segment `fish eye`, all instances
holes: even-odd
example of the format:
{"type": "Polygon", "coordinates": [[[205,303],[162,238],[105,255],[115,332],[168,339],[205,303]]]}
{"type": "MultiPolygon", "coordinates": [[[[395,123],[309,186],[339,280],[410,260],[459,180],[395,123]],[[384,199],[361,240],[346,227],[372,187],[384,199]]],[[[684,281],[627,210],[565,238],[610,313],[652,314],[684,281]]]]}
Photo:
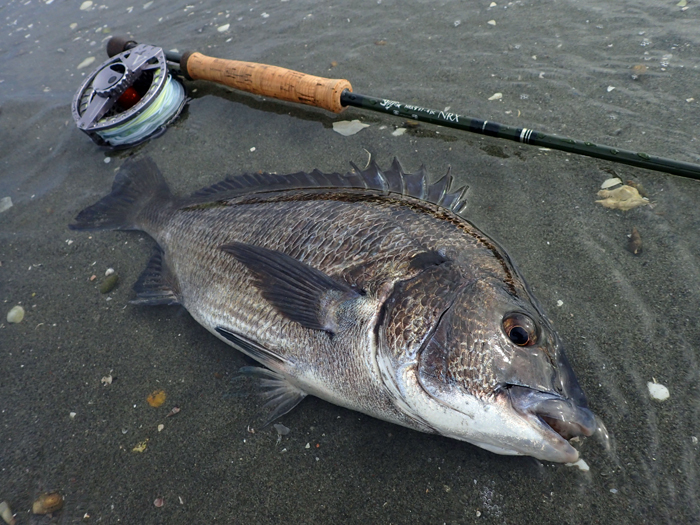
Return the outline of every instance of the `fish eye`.
{"type": "Polygon", "coordinates": [[[537,332],[534,321],[529,317],[520,313],[510,313],[503,317],[502,327],[505,333],[514,344],[518,346],[530,346],[536,343],[537,339],[537,332]]]}

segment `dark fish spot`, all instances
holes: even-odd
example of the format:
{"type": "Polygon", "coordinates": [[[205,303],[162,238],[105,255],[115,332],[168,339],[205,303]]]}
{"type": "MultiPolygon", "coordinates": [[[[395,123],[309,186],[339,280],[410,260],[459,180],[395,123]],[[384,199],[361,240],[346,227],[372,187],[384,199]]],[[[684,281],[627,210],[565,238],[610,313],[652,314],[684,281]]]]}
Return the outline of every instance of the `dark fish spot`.
{"type": "Polygon", "coordinates": [[[419,253],[412,258],[408,268],[419,270],[422,270],[432,266],[438,266],[448,261],[447,259],[438,252],[434,250],[419,253]]]}

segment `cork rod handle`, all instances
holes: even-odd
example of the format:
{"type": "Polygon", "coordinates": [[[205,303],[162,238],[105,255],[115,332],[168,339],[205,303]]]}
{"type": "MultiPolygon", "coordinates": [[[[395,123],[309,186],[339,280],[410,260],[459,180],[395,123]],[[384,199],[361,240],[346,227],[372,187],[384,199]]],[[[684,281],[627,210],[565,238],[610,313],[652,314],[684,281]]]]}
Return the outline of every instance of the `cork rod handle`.
{"type": "Polygon", "coordinates": [[[353,91],[350,82],[344,79],[327,79],[275,66],[209,57],[197,52],[188,52],[183,55],[180,63],[181,69],[190,79],[211,81],[243,91],[286,101],[310,105],[338,113],[344,109],[339,99],[344,90],[353,91]]]}

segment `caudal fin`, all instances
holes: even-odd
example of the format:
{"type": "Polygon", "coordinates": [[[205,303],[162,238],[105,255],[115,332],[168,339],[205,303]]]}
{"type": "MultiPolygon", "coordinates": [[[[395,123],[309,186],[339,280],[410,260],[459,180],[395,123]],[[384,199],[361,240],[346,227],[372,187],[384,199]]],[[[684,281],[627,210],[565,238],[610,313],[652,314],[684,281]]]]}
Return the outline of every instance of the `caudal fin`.
{"type": "Polygon", "coordinates": [[[113,184],[111,193],[103,198],[95,204],[81,211],[76,218],[74,223],[68,226],[73,230],[137,230],[141,229],[139,221],[146,207],[154,209],[157,204],[166,204],[172,200],[172,195],[161,173],[153,160],[147,157],[137,160],[127,159],[116,175],[113,184]]]}

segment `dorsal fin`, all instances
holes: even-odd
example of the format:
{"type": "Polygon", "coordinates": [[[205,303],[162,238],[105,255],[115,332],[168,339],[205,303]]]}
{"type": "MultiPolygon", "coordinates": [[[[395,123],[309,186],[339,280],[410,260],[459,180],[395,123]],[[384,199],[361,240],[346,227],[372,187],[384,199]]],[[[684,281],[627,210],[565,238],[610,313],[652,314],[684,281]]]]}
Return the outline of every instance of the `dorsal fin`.
{"type": "Polygon", "coordinates": [[[364,171],[351,163],[353,170],[344,175],[339,173],[324,173],[318,170],[283,175],[267,173],[249,173],[231,177],[211,186],[203,188],[192,195],[191,200],[195,202],[204,202],[212,199],[225,200],[252,193],[310,189],[346,190],[369,190],[385,195],[393,194],[406,196],[422,200],[442,207],[458,213],[466,207],[466,197],[467,185],[453,190],[454,179],[449,170],[442,178],[433,183],[428,183],[428,173],[423,164],[416,173],[406,173],[398,160],[394,158],[390,167],[384,172],[373,159],[364,171]]]}

